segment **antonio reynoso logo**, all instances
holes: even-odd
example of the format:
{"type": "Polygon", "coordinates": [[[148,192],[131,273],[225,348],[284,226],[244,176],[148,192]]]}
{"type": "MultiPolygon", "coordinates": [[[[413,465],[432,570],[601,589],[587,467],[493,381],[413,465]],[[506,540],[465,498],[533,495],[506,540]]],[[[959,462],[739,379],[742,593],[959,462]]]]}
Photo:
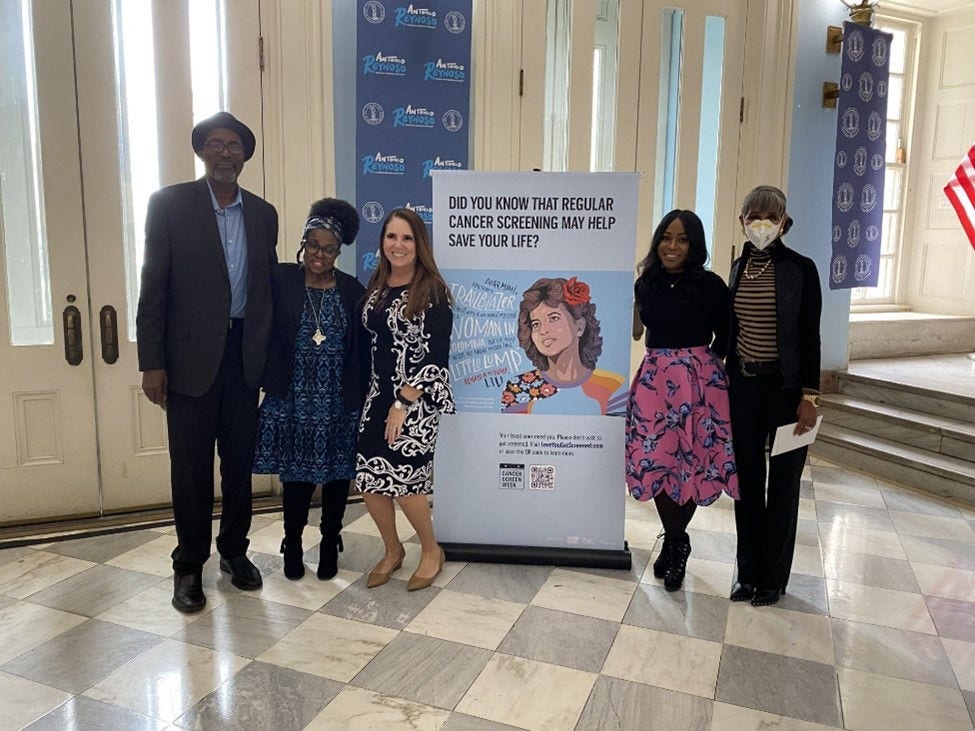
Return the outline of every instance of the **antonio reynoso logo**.
{"type": "Polygon", "coordinates": [[[383,154],[379,152],[374,153],[376,154],[363,156],[361,160],[362,164],[362,174],[404,175],[406,171],[405,158],[392,154],[383,154]]]}
{"type": "Polygon", "coordinates": [[[408,104],[402,107],[398,107],[393,110],[393,127],[410,127],[431,128],[435,127],[436,120],[436,116],[435,112],[424,107],[418,107],[408,104]]]}
{"type": "Polygon", "coordinates": [[[394,26],[399,27],[414,27],[432,29],[436,28],[438,20],[436,12],[428,8],[414,6],[412,3],[404,7],[399,7],[394,10],[394,26]]]}
{"type": "Polygon", "coordinates": [[[463,169],[464,165],[460,162],[455,160],[443,158],[437,156],[432,159],[424,160],[421,166],[422,170],[422,179],[428,179],[432,170],[456,170],[463,169]]]}
{"type": "Polygon", "coordinates": [[[368,54],[361,59],[363,64],[362,71],[363,75],[375,75],[405,76],[408,70],[406,59],[393,54],[383,54],[380,50],[373,54],[368,54]]]}
{"type": "Polygon", "coordinates": [[[447,61],[439,58],[434,61],[427,61],[424,65],[424,81],[464,82],[466,79],[466,70],[463,65],[452,61],[447,61]]]}

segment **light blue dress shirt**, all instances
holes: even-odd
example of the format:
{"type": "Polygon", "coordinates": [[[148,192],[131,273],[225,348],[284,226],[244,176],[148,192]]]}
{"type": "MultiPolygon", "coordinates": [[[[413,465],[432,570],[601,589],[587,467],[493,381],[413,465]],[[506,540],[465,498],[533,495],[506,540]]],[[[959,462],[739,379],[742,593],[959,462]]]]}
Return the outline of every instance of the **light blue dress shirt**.
{"type": "Polygon", "coordinates": [[[247,240],[244,222],[242,198],[239,186],[234,201],[225,208],[220,208],[215,196],[207,181],[208,187],[227,264],[231,294],[230,318],[244,318],[246,310],[247,282],[247,240]]]}

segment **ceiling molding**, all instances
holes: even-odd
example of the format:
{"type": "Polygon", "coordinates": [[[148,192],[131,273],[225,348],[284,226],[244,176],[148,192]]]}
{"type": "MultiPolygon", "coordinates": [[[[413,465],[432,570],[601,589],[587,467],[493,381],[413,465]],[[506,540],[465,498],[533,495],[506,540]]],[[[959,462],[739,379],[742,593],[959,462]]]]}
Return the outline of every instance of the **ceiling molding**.
{"type": "Polygon", "coordinates": [[[960,11],[975,10],[975,3],[970,0],[880,0],[878,11],[887,14],[904,14],[919,17],[931,17],[960,11]]]}

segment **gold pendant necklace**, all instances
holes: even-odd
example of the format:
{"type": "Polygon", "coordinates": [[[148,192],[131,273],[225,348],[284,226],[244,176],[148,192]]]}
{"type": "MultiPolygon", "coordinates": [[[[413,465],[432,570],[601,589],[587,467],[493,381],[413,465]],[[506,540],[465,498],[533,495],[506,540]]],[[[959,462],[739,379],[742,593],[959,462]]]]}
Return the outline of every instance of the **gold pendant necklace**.
{"type": "Polygon", "coordinates": [[[325,302],[325,290],[322,291],[322,296],[317,312],[311,298],[310,291],[311,287],[306,286],[306,295],[310,308],[311,313],[314,317],[316,328],[314,333],[311,338],[317,348],[326,340],[326,336],[322,333],[321,324],[322,314],[325,302]]]}

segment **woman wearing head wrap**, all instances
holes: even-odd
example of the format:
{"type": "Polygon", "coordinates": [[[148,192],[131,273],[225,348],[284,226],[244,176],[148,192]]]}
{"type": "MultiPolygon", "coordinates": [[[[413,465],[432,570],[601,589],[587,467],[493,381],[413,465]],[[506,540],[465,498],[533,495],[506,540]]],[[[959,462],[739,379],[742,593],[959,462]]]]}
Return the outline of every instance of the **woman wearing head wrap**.
{"type": "Polygon", "coordinates": [[[338,553],[343,549],[340,533],[351,478],[355,476],[356,432],[364,392],[358,370],[366,362],[360,322],[364,288],[354,277],[337,270],[334,265],[343,245],[353,242],[360,226],[357,210],[345,201],[327,198],[312,204],[298,252],[298,264],[278,264],[272,274],[274,324],[263,386],[266,395],[262,403],[253,473],[278,474],[284,485],[283,504],[285,536],[281,548],[286,578],[299,579],[305,574],[301,534],[307,521],[311,497],[317,484],[322,485],[321,545],[317,577],[326,580],[336,576],[338,553]]]}

